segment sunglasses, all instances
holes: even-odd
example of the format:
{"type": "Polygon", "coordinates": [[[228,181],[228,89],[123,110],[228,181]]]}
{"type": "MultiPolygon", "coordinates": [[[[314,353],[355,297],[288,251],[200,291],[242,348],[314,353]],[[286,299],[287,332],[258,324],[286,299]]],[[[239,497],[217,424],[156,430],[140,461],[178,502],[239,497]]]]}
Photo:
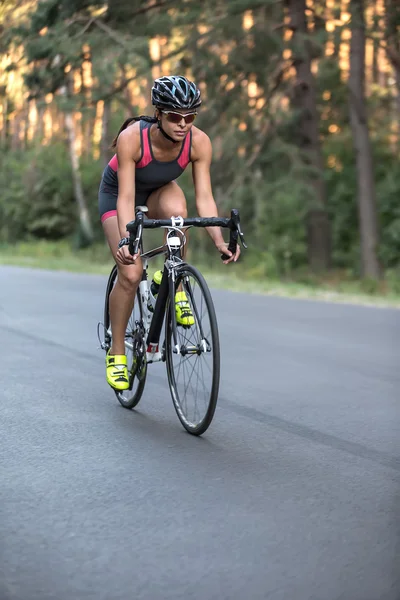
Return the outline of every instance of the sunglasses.
{"type": "Polygon", "coordinates": [[[164,114],[165,114],[168,121],[175,124],[179,124],[180,123],[182,119],[184,119],[186,124],[191,124],[195,120],[197,113],[198,112],[194,112],[186,114],[182,114],[171,111],[160,111],[164,114]]]}

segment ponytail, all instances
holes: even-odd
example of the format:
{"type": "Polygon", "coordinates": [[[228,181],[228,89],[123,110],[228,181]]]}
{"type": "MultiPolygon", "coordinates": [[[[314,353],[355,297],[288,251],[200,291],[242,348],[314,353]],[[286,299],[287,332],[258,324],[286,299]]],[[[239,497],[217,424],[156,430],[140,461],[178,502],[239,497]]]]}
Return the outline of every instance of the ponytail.
{"type": "Polygon", "coordinates": [[[144,115],[136,117],[131,117],[125,120],[123,124],[121,126],[117,134],[112,143],[111,148],[114,149],[116,148],[118,138],[121,132],[127,128],[132,122],[136,122],[141,120],[152,123],[157,123],[157,119],[155,117],[143,116],[144,115]]]}

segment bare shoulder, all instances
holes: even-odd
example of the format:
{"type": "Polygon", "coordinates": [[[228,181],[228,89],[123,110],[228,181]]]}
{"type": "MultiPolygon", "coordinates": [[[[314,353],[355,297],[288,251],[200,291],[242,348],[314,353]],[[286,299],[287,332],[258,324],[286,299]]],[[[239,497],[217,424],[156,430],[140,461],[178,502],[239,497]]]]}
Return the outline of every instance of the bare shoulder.
{"type": "Polygon", "coordinates": [[[129,125],[126,129],[122,131],[118,137],[117,146],[117,154],[127,159],[132,159],[135,161],[139,160],[140,154],[140,122],[134,122],[133,124],[129,125]]]}
{"type": "Polygon", "coordinates": [[[192,150],[191,154],[193,162],[203,158],[204,159],[211,158],[212,150],[212,146],[211,141],[208,135],[203,131],[196,127],[192,127],[192,150]]]}

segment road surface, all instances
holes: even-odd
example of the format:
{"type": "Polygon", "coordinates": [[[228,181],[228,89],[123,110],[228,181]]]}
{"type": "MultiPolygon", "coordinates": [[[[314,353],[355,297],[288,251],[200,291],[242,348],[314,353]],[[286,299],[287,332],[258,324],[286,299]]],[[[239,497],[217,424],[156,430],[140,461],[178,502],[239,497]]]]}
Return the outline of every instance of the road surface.
{"type": "Polygon", "coordinates": [[[220,399],[212,426],[201,439],[185,433],[172,407],[164,364],[151,365],[144,395],[136,411],[122,409],[104,380],[104,354],[97,348],[96,325],[101,318],[106,277],[0,267],[1,382],[0,545],[0,600],[400,600],[399,520],[400,460],[400,324],[398,311],[213,291],[219,322],[223,360],[220,399]]]}

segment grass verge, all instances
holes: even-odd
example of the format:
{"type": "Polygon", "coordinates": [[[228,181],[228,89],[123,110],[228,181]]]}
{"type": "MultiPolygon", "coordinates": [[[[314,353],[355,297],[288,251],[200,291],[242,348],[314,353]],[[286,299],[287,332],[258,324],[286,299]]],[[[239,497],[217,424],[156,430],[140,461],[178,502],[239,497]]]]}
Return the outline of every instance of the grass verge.
{"type": "MultiPolygon", "coordinates": [[[[215,261],[212,265],[194,261],[206,277],[210,287],[228,289],[241,292],[265,294],[269,295],[365,305],[400,308],[400,277],[390,272],[384,282],[361,281],[350,277],[348,273],[341,271],[331,272],[327,275],[318,277],[304,271],[296,273],[288,280],[272,280],[258,273],[256,269],[250,269],[244,260],[241,264],[227,267],[215,261]]],[[[67,241],[57,242],[41,241],[31,243],[25,242],[14,245],[0,245],[0,264],[36,268],[108,275],[113,264],[108,247],[103,243],[75,252],[67,241]]]]}

